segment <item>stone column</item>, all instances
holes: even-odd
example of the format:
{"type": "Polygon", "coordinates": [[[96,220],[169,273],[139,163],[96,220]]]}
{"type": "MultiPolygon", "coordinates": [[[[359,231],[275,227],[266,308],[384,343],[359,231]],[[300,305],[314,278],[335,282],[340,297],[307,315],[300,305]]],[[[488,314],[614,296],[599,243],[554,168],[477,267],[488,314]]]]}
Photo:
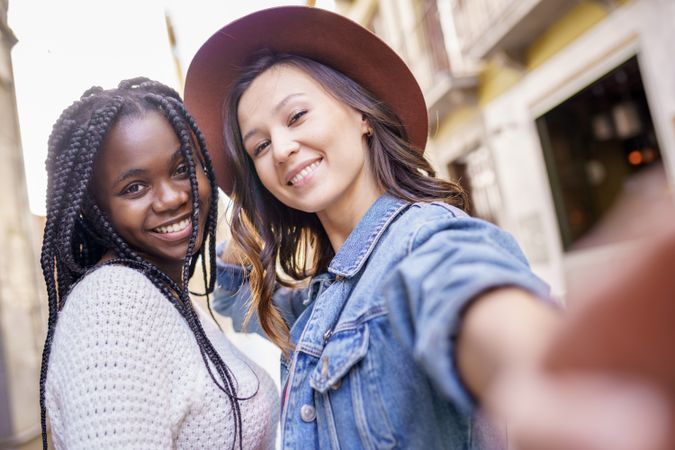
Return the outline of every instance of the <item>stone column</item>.
{"type": "Polygon", "coordinates": [[[0,449],[19,448],[23,449],[32,448],[39,442],[39,370],[44,329],[41,308],[45,305],[43,284],[39,269],[38,243],[40,234],[28,208],[27,191],[20,139],[11,57],[11,50],[17,40],[7,23],[8,0],[0,0],[0,449]]]}

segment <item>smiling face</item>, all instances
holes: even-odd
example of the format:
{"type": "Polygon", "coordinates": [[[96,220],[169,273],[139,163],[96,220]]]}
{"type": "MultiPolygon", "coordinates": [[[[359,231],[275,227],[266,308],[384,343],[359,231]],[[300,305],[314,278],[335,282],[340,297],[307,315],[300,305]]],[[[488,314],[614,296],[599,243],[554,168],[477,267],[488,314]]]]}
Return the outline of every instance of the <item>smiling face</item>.
{"type": "Polygon", "coordinates": [[[257,77],[240,98],[237,115],[244,146],[262,183],[279,201],[292,208],[311,213],[317,213],[327,232],[331,222],[340,221],[357,222],[380,193],[368,164],[366,135],[369,125],[359,112],[334,98],[312,77],[293,65],[275,65],[257,77]]]}
{"type": "MultiPolygon", "coordinates": [[[[187,163],[180,150],[180,144],[175,132],[163,115],[158,112],[148,112],[139,117],[123,117],[110,130],[95,161],[93,190],[97,203],[107,214],[115,230],[131,247],[175,280],[179,279],[192,229],[191,219],[192,205],[187,163]]],[[[195,160],[200,202],[199,228],[195,250],[201,245],[209,206],[210,186],[196,154],[195,160]]]]}

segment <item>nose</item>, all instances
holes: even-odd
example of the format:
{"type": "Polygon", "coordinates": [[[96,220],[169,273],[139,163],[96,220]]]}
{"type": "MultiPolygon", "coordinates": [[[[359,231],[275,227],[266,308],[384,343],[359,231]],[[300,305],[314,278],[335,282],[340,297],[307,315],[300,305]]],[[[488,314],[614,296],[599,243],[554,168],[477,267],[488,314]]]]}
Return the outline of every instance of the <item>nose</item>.
{"type": "Polygon", "coordinates": [[[156,188],[156,195],[153,204],[153,208],[157,213],[171,211],[178,209],[185,205],[185,203],[189,201],[190,196],[189,192],[190,186],[183,186],[184,183],[178,183],[173,180],[169,180],[159,184],[156,188]]]}
{"type": "Polygon", "coordinates": [[[280,130],[274,133],[272,137],[272,149],[275,161],[278,164],[286,162],[291,156],[299,150],[299,143],[294,139],[289,130],[283,129],[285,130],[280,130]]]}

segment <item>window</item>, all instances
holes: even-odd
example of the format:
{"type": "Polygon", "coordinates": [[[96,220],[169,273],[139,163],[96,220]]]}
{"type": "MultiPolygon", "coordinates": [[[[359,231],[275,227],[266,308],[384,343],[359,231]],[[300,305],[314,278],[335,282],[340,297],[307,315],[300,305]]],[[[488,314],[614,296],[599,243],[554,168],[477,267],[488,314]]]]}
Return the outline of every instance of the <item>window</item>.
{"type": "Polygon", "coordinates": [[[654,213],[661,207],[671,205],[661,155],[643,86],[637,57],[633,57],[572,97],[537,119],[536,123],[541,141],[558,220],[563,247],[567,251],[607,244],[637,237],[649,231],[641,228],[645,215],[654,213]]]}
{"type": "Polygon", "coordinates": [[[458,180],[469,196],[469,207],[467,211],[471,215],[497,224],[499,211],[501,207],[501,198],[497,181],[497,177],[489,150],[483,146],[479,146],[462,157],[448,164],[448,171],[451,179],[458,180]]]}

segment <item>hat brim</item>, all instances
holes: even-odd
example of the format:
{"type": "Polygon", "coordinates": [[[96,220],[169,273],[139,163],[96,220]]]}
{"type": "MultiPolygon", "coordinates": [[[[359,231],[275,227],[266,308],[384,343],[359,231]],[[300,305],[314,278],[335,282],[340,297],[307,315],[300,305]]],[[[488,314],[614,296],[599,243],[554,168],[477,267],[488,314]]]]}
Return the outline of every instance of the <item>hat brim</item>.
{"type": "Polygon", "coordinates": [[[428,129],[427,110],[420,87],[406,64],[390,47],[367,29],[341,15],[318,8],[298,6],[285,6],[258,11],[229,23],[208,39],[195,55],[187,72],[184,97],[186,106],[204,134],[219,186],[228,194],[232,191],[233,177],[224,146],[223,133],[223,105],[240,73],[257,51],[267,49],[276,52],[294,54],[312,59],[340,71],[368,90],[380,100],[388,104],[399,117],[412,144],[422,152],[426,144],[428,129]]]}

